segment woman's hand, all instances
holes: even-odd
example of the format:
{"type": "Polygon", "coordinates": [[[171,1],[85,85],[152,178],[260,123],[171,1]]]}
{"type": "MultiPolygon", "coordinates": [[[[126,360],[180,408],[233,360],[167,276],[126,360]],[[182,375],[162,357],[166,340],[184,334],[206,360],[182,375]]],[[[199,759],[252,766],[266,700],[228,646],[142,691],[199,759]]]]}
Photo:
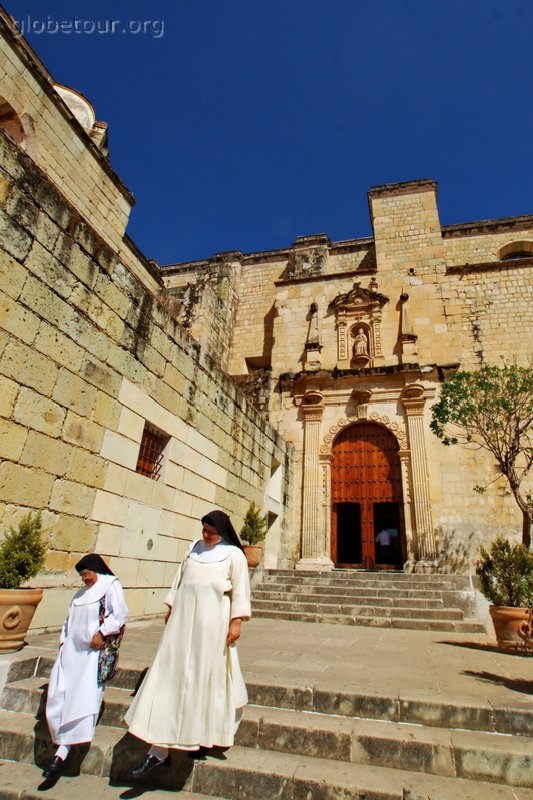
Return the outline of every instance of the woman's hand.
{"type": "Polygon", "coordinates": [[[227,644],[230,645],[237,641],[240,637],[241,633],[241,618],[236,618],[231,621],[228,632],[227,637],[227,644]]]}
{"type": "Polygon", "coordinates": [[[92,638],[90,644],[91,648],[99,650],[103,648],[104,644],[104,638],[101,632],[97,631],[92,638]]]}

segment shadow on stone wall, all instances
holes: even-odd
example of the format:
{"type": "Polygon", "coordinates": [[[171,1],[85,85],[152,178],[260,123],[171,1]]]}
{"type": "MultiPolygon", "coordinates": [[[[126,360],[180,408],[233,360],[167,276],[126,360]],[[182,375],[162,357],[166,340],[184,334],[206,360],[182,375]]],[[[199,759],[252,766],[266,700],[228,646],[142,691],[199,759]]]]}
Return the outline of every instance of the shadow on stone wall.
{"type": "Polygon", "coordinates": [[[484,526],[474,529],[464,529],[446,528],[440,525],[435,532],[437,542],[438,562],[438,571],[442,573],[476,575],[476,566],[481,545],[487,546],[496,536],[502,535],[511,540],[519,541],[519,535],[517,531],[505,526],[493,527],[484,526]]]}
{"type": "Polygon", "coordinates": [[[438,554],[438,571],[443,573],[458,574],[474,574],[476,561],[478,556],[479,546],[483,538],[474,530],[460,534],[454,529],[446,529],[439,525],[436,531],[438,554]]]}

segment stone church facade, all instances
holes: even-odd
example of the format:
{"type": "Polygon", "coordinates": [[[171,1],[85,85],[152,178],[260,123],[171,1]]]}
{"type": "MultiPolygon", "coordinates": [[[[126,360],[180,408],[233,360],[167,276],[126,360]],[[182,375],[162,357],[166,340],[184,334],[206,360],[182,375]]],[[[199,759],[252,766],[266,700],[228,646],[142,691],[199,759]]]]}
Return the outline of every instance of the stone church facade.
{"type": "Polygon", "coordinates": [[[496,476],[490,459],[482,453],[444,447],[430,431],[431,410],[443,380],[459,369],[471,370],[505,361],[530,364],[533,315],[533,216],[442,226],[438,215],[437,184],[431,179],[372,187],[368,195],[373,237],[333,242],[324,234],[297,238],[289,249],[249,254],[230,252],[205,261],[162,267],[165,284],[183,323],[243,386],[296,453],[294,488],[294,523],[281,547],[266,553],[266,566],[294,566],[298,569],[331,569],[334,565],[408,569],[412,571],[473,571],[480,541],[520,530],[521,515],[502,480],[481,496],[473,491],[474,486],[488,484],[496,476]]]}
{"type": "Polygon", "coordinates": [[[238,527],[252,500],[264,511],[268,522],[264,561],[265,568],[330,569],[335,566],[471,572],[479,541],[520,529],[519,513],[501,485],[479,497],[472,488],[493,478],[491,462],[478,454],[442,446],[429,431],[430,408],[444,379],[458,368],[472,369],[504,359],[529,363],[532,321],[533,216],[440,226],[436,182],[426,179],[372,188],[368,197],[374,236],[332,243],[326,234],[300,237],[287,249],[245,254],[235,250],[192,263],[161,266],[146,258],[125,233],[133,197],[109,164],[106,125],[97,121],[90,103],[74,91],[58,85],[0,9],[0,527],[4,531],[30,509],[42,511],[48,538],[47,570],[38,580],[49,588],[34,623],[38,628],[60,624],[77,579],[72,566],[84,552],[99,551],[122,579],[133,618],[160,613],[162,597],[189,542],[199,534],[199,517],[215,505],[230,512],[238,527]]]}

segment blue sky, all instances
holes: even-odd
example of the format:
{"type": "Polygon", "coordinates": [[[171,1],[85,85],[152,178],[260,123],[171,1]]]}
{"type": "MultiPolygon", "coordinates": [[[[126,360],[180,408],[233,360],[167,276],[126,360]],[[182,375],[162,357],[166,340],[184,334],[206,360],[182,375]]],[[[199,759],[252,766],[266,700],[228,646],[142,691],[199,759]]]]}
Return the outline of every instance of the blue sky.
{"type": "Polygon", "coordinates": [[[254,251],[289,246],[296,236],[325,232],[335,240],[371,235],[366,194],[371,185],[428,177],[439,182],[439,208],[442,224],[532,213],[533,69],[533,3],[528,0],[169,0],[100,2],[4,0],[8,13],[34,27],[27,37],[56,80],[79,90],[94,104],[97,118],[109,123],[111,163],[137,199],[127,231],[148,257],[167,263],[198,259],[226,250],[254,251]],[[75,17],[88,33],[38,33],[44,21],[53,31],[55,22],[75,17]],[[114,33],[97,33],[112,20],[118,20],[114,33]]]}

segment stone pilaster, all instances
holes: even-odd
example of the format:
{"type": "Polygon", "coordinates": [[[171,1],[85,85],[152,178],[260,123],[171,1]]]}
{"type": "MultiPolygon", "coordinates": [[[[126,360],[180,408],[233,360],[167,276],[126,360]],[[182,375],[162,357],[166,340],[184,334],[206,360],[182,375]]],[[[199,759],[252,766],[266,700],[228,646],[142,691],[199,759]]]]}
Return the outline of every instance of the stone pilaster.
{"type": "Polygon", "coordinates": [[[416,565],[416,555],[417,551],[416,542],[416,534],[414,530],[412,509],[411,502],[411,495],[409,474],[410,452],[408,449],[400,449],[398,452],[400,463],[402,486],[403,503],[405,536],[406,544],[406,561],[403,568],[407,572],[413,572],[416,565]]]}
{"type": "Polygon", "coordinates": [[[316,570],[333,569],[333,564],[326,549],[325,530],[322,505],[323,499],[323,469],[319,459],[321,421],[324,409],[321,392],[309,392],[303,399],[301,409],[303,417],[304,433],[303,473],[302,482],[302,522],[301,557],[295,568],[299,570],[316,570]]]}
{"type": "Polygon", "coordinates": [[[432,520],[427,463],[424,428],[424,413],[425,399],[423,387],[415,385],[406,388],[402,395],[402,401],[406,412],[409,443],[411,459],[412,493],[412,507],[414,514],[414,525],[416,533],[416,565],[415,569],[419,571],[432,570],[436,564],[436,544],[432,520]]]}

